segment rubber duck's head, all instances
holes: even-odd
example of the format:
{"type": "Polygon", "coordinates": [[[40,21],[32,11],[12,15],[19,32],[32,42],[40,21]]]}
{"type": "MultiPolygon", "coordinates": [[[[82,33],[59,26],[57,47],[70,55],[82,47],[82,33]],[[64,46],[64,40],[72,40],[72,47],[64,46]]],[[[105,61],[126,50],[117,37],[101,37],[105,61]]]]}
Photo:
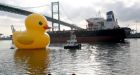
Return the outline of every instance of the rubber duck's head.
{"type": "Polygon", "coordinates": [[[25,24],[27,31],[40,31],[45,32],[46,29],[50,29],[50,27],[48,27],[47,19],[42,15],[34,13],[28,16],[27,17],[25,21],[25,24]]]}

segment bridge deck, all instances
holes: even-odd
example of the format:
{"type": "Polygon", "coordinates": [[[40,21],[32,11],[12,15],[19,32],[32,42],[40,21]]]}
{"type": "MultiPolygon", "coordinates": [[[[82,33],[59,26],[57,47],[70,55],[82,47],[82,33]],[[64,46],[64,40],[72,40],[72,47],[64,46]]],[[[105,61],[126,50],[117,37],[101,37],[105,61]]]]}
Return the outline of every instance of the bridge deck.
{"type": "MultiPolygon", "coordinates": [[[[16,8],[5,5],[0,4],[0,10],[3,11],[14,13],[15,13],[27,16],[28,15],[32,13],[35,13],[30,11],[19,9],[20,8],[16,8]]],[[[56,19],[50,18],[52,17],[45,16],[49,22],[50,21],[56,23],[60,23],[62,25],[66,26],[77,29],[84,29],[82,28],[72,24],[67,23],[63,21],[60,21],[56,19]]]]}

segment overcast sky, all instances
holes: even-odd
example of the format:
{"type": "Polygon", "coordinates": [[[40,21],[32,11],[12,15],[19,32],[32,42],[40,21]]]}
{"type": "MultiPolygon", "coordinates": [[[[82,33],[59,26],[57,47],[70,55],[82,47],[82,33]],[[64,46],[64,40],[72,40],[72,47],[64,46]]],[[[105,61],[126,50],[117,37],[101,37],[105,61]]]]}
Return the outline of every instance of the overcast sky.
{"type": "MultiPolygon", "coordinates": [[[[58,1],[60,2],[60,6],[61,20],[71,23],[73,23],[81,27],[86,27],[86,24],[85,19],[93,17],[97,17],[99,11],[100,11],[102,16],[105,17],[105,14],[106,12],[111,10],[114,11],[115,17],[118,19],[119,23],[120,26],[124,27],[130,25],[128,26],[132,28],[133,29],[137,28],[136,27],[136,23],[138,26],[138,31],[140,31],[139,25],[140,19],[140,13],[139,15],[140,9],[140,1],[138,0],[0,0],[0,3],[7,5],[13,6],[18,8],[22,8],[22,9],[31,11],[36,12],[49,16],[51,16],[51,2],[55,2],[58,1]],[[37,8],[32,8],[32,7],[36,7],[37,8]]],[[[19,15],[15,14],[6,12],[0,11],[0,33],[6,34],[7,35],[11,34],[10,25],[15,25],[16,29],[19,30],[24,30],[24,21],[26,17],[27,16],[19,15]]],[[[51,22],[49,25],[51,26],[51,22]]]]}

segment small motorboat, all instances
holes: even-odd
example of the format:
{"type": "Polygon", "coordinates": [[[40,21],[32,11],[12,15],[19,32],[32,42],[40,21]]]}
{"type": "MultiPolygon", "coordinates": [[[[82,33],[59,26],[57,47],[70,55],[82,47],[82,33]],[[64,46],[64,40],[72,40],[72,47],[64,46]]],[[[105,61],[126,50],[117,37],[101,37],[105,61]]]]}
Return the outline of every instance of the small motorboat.
{"type": "Polygon", "coordinates": [[[64,47],[64,49],[81,49],[81,44],[77,43],[76,34],[75,36],[74,32],[71,32],[70,38],[71,39],[67,40],[67,43],[64,47]]]}

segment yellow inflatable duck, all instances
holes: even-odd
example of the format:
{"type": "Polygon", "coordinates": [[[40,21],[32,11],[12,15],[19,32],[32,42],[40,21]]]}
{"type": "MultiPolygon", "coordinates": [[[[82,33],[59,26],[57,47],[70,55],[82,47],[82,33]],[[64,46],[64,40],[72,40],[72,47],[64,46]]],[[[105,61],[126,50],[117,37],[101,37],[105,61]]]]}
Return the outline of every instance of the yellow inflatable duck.
{"type": "Polygon", "coordinates": [[[50,38],[48,34],[46,33],[45,35],[45,30],[51,28],[49,27],[48,26],[47,19],[43,16],[39,14],[33,13],[35,14],[32,14],[28,16],[27,17],[25,21],[26,31],[17,31],[13,32],[13,41],[15,45],[18,49],[35,49],[46,48],[46,46],[48,46],[50,42],[50,38]]]}

